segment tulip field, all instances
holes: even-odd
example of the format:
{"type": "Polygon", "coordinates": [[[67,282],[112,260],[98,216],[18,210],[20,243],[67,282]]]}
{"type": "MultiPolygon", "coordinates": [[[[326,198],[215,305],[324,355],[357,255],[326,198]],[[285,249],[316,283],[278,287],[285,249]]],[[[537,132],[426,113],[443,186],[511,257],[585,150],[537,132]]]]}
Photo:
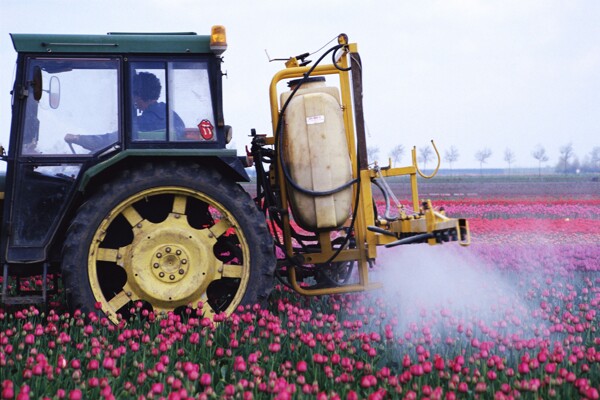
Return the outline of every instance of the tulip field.
{"type": "Polygon", "coordinates": [[[133,319],[116,326],[93,314],[67,313],[60,290],[46,312],[35,308],[0,310],[0,399],[273,399],[577,399],[600,399],[600,192],[598,182],[569,194],[569,181],[565,179],[560,195],[554,196],[540,189],[539,195],[531,195],[532,183],[524,196],[516,189],[488,196],[478,195],[476,185],[459,194],[450,193],[433,198],[434,206],[443,206],[448,215],[468,218],[473,243],[467,248],[450,242],[440,246],[410,245],[381,250],[369,279],[383,283],[379,291],[305,298],[278,284],[267,307],[244,306],[231,316],[219,315],[214,322],[189,309],[182,314],[158,318],[139,304],[131,304],[133,319]]]}

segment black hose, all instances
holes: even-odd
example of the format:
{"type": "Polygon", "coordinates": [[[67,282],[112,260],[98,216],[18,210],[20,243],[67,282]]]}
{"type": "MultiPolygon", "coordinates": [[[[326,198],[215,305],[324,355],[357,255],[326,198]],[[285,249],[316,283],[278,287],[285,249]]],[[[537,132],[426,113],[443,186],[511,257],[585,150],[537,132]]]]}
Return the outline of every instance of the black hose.
{"type": "Polygon", "coordinates": [[[391,215],[390,211],[391,207],[390,200],[390,194],[388,191],[388,189],[382,186],[377,179],[372,179],[372,183],[380,189],[384,198],[385,206],[384,218],[389,221],[394,221],[398,219],[399,217],[391,215]]]}
{"type": "Polygon", "coordinates": [[[432,233],[424,233],[420,234],[414,235],[386,244],[385,245],[386,248],[394,247],[399,245],[410,244],[424,241],[435,237],[436,236],[432,233]]]}

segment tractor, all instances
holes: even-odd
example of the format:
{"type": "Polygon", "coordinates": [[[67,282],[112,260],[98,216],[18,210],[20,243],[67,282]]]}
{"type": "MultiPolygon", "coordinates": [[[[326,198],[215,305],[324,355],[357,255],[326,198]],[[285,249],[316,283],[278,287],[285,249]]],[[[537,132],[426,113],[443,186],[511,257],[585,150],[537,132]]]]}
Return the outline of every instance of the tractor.
{"type": "Polygon", "coordinates": [[[306,296],[362,291],[378,287],[367,278],[377,254],[377,247],[416,243],[440,244],[451,240],[468,246],[470,239],[466,220],[451,218],[418,197],[417,175],[429,178],[418,169],[414,147],[411,165],[402,168],[368,163],[362,103],[362,69],[357,46],[344,34],[313,63],[307,53],[285,59],[285,68],[273,77],[268,91],[274,132],[265,135],[252,130],[245,155],[226,147],[232,138],[232,128],[225,123],[222,92],[222,64],[227,42],[224,26],[214,26],[208,36],[194,33],[110,33],[106,35],[11,34],[18,57],[12,96],[12,120],[8,153],[0,149],[7,171],[0,181],[2,212],[0,255],[3,270],[2,303],[8,306],[47,302],[52,277],[61,277],[69,308],[100,314],[115,323],[130,316],[135,303],[159,315],[192,307],[206,317],[232,313],[241,305],[266,302],[276,280],[306,296]],[[409,205],[400,205],[385,179],[397,176],[409,176],[412,195],[409,205]],[[21,281],[40,275],[42,288],[21,291],[21,281]],[[373,188],[380,190],[385,201],[385,212],[379,212],[373,198],[373,188]],[[246,171],[253,166],[255,187],[246,171]]]}

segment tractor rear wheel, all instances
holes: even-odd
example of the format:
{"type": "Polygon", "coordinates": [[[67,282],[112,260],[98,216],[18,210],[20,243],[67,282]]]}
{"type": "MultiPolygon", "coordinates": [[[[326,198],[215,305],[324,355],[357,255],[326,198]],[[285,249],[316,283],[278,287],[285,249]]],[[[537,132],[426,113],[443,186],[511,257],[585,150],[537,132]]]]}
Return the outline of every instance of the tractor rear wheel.
{"type": "Polygon", "coordinates": [[[109,183],[82,205],[68,230],[63,250],[63,272],[69,304],[86,312],[100,310],[116,324],[121,316],[127,316],[134,302],[141,301],[145,308],[151,308],[156,315],[185,307],[202,307],[203,315],[209,317],[221,312],[232,313],[238,305],[265,302],[272,288],[275,263],[272,238],[267,228],[265,219],[249,196],[240,186],[225,178],[215,171],[198,166],[173,163],[169,165],[150,165],[131,171],[126,171],[109,183]]]}

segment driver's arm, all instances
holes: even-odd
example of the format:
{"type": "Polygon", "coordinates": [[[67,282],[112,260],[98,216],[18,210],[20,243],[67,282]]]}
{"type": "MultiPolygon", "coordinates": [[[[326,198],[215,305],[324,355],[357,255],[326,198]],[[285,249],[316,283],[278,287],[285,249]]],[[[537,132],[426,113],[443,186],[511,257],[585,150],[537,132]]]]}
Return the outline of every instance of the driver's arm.
{"type": "Polygon", "coordinates": [[[76,144],[88,150],[93,151],[97,150],[101,148],[106,147],[115,142],[117,138],[117,132],[98,135],[88,135],[70,134],[66,134],[64,139],[66,143],[71,143],[76,144]]]}

